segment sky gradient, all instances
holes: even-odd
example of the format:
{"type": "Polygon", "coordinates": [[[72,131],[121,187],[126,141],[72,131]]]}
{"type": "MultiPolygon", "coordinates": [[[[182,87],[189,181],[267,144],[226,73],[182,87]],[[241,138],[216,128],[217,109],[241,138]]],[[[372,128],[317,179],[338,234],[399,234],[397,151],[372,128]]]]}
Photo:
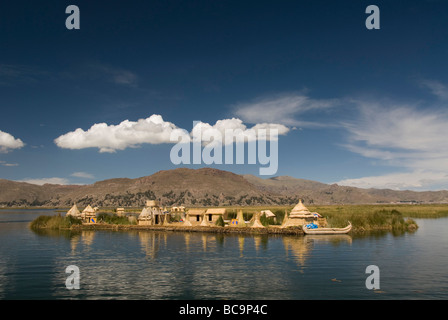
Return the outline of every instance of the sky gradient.
{"type": "MultiPolygon", "coordinates": [[[[67,1],[17,1],[0,2],[0,178],[37,183],[86,184],[110,178],[123,177],[135,178],[178,167],[169,160],[174,143],[169,141],[169,134],[177,129],[192,133],[194,120],[213,128],[236,127],[248,129],[268,125],[281,129],[278,139],[278,171],[274,174],[351,186],[419,190],[448,189],[448,41],[448,1],[187,1],[67,1]],[[365,25],[367,6],[372,4],[380,8],[380,30],[368,30],[365,25]],[[65,8],[76,4],[80,10],[80,30],[67,30],[65,8]]],[[[260,164],[215,164],[209,166],[241,174],[259,174],[260,164]]],[[[179,165],[195,169],[207,165],[179,165]]]]}

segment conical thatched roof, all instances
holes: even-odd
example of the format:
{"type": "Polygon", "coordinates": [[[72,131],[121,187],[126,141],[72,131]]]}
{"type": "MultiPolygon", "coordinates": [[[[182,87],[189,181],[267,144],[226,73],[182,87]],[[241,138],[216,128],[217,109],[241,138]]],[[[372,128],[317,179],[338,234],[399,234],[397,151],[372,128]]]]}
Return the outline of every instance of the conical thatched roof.
{"type": "Polygon", "coordinates": [[[94,214],[95,212],[95,211],[89,204],[83,211],[83,213],[88,214],[94,214]]]}
{"type": "Polygon", "coordinates": [[[237,218],[236,218],[238,222],[238,227],[246,227],[246,224],[244,219],[243,212],[242,210],[238,210],[237,213],[237,218]]]}
{"type": "Polygon", "coordinates": [[[187,213],[183,223],[184,226],[192,226],[192,224],[190,220],[189,214],[187,213]]]}
{"type": "Polygon", "coordinates": [[[282,228],[286,227],[288,225],[289,221],[289,216],[287,210],[285,210],[285,213],[281,227],[282,228]]]}
{"type": "Polygon", "coordinates": [[[145,207],[141,212],[138,218],[138,219],[143,220],[141,219],[148,220],[152,218],[151,211],[150,209],[145,207]]]}
{"type": "Polygon", "coordinates": [[[200,226],[210,226],[210,225],[205,216],[203,216],[203,218],[200,224],[200,226]]]}
{"type": "Polygon", "coordinates": [[[300,199],[298,204],[292,209],[292,212],[310,212],[304,205],[302,201],[302,199],[300,199]]]}
{"type": "Polygon", "coordinates": [[[260,213],[258,212],[257,211],[254,215],[254,222],[252,226],[250,227],[255,228],[264,228],[265,226],[264,227],[260,220],[260,213]]]}
{"type": "Polygon", "coordinates": [[[165,214],[163,218],[164,220],[163,219],[163,224],[161,224],[165,226],[170,225],[170,218],[169,214],[165,214]]]}
{"type": "Polygon", "coordinates": [[[300,199],[298,204],[294,207],[290,213],[289,217],[291,218],[296,217],[308,216],[312,216],[312,214],[304,205],[301,199],[300,199]]]}
{"type": "Polygon", "coordinates": [[[81,214],[77,206],[76,205],[75,203],[67,213],[66,215],[68,216],[79,217],[81,214]]]}

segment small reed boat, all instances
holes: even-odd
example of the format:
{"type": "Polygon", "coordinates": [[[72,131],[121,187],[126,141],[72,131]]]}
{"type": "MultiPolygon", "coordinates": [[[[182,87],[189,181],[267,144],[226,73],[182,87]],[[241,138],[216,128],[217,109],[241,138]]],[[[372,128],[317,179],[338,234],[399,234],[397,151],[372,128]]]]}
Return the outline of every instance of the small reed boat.
{"type": "Polygon", "coordinates": [[[324,235],[333,234],[345,234],[349,232],[352,228],[352,226],[350,222],[349,221],[349,225],[343,228],[312,228],[314,229],[309,228],[305,225],[302,226],[302,229],[305,234],[319,235],[320,234],[324,235]]]}

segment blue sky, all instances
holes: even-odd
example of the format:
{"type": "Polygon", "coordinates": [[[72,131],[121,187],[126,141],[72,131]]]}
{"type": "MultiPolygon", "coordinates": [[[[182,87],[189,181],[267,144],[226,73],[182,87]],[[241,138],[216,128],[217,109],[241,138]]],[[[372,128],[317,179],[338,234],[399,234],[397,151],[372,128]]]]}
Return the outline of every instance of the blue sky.
{"type": "MultiPolygon", "coordinates": [[[[220,120],[249,129],[264,124],[279,126],[283,130],[278,139],[278,171],[274,174],[361,187],[424,190],[448,189],[448,75],[447,70],[448,42],[447,1],[196,1],[80,1],[1,1],[0,10],[0,178],[38,183],[48,182],[86,184],[105,179],[119,177],[135,178],[178,167],[169,159],[173,144],[166,137],[174,128],[192,132],[194,120],[214,128],[220,120]],[[365,25],[367,5],[377,5],[380,11],[380,30],[368,30],[365,25]],[[67,30],[65,8],[76,4],[80,10],[80,30],[67,30]]],[[[215,164],[210,166],[240,174],[247,173],[259,175],[258,164],[215,164]]],[[[180,165],[196,169],[207,165],[180,165]]]]}

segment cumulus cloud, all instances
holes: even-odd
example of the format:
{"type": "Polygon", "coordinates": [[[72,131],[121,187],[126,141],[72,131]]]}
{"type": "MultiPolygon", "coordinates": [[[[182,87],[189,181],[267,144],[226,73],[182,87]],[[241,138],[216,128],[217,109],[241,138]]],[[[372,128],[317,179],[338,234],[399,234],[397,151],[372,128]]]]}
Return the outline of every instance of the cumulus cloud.
{"type": "Polygon", "coordinates": [[[301,93],[289,93],[261,98],[250,102],[238,104],[234,106],[236,115],[246,122],[251,123],[278,123],[290,126],[301,126],[314,127],[323,125],[317,122],[307,121],[296,119],[306,113],[325,110],[335,106],[339,103],[337,99],[313,99],[301,93]]]}
{"type": "Polygon", "coordinates": [[[241,119],[235,118],[229,119],[219,120],[213,125],[198,121],[194,126],[191,132],[192,141],[200,141],[205,145],[212,146],[214,141],[224,145],[242,142],[243,143],[263,139],[269,141],[278,139],[278,135],[284,135],[288,133],[290,129],[282,124],[266,123],[257,124],[250,128],[245,125],[241,119]],[[212,140],[214,139],[220,139],[218,140],[212,140]]]}
{"type": "Polygon", "coordinates": [[[24,143],[19,139],[17,139],[10,134],[2,131],[0,129],[0,152],[7,152],[11,150],[12,149],[19,149],[23,147],[24,143]]]}
{"type": "Polygon", "coordinates": [[[160,115],[151,115],[150,117],[136,121],[132,121],[126,120],[117,125],[109,125],[105,123],[95,124],[86,131],[80,128],[62,135],[54,140],[59,147],[70,149],[98,148],[100,152],[114,152],[128,148],[135,148],[143,144],[158,144],[167,143],[190,142],[200,140],[206,145],[212,138],[222,137],[221,143],[225,144],[225,137],[227,130],[231,130],[234,134],[235,139],[230,142],[239,141],[251,141],[259,139],[264,134],[263,138],[267,140],[277,139],[273,134],[275,128],[278,135],[285,135],[290,129],[282,124],[266,123],[257,124],[250,128],[243,124],[242,120],[236,118],[219,120],[213,125],[199,121],[195,122],[190,134],[187,130],[178,127],[170,122],[164,121],[160,115]]]}
{"type": "Polygon", "coordinates": [[[105,123],[94,124],[91,128],[86,131],[80,128],[62,135],[54,140],[58,147],[70,149],[98,148],[101,153],[106,152],[116,152],[116,150],[123,150],[127,148],[135,148],[142,144],[152,144],[171,143],[170,138],[171,134],[178,132],[180,136],[184,134],[183,130],[175,126],[173,123],[164,121],[161,115],[151,115],[150,117],[136,121],[123,120],[119,125],[109,125],[105,123]]]}

